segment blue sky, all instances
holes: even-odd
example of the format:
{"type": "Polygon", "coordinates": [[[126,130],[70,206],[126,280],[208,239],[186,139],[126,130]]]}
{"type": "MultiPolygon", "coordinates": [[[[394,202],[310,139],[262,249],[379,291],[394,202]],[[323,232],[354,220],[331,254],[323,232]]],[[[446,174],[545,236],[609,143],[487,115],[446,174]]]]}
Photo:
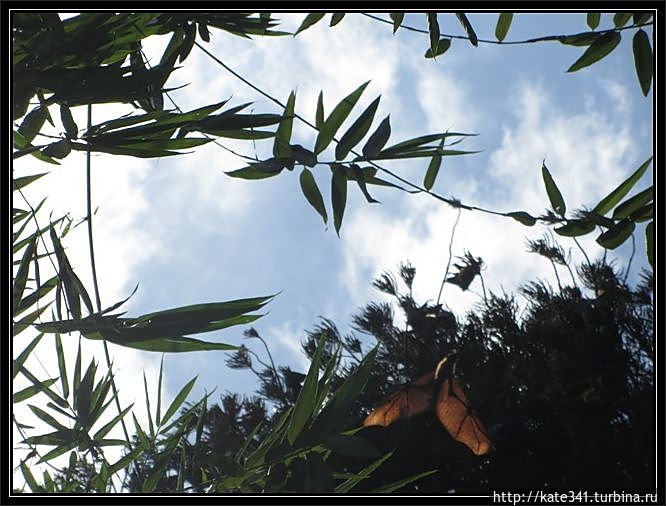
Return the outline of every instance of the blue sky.
{"type": "MultiPolygon", "coordinates": [[[[475,49],[467,41],[455,40],[448,52],[433,61],[422,57],[429,43],[427,35],[400,29],[394,36],[390,27],[354,12],[331,28],[328,17],[298,36],[247,40],[213,30],[208,50],[264,90],[285,103],[291,90],[296,90],[296,112],[313,121],[317,95],[323,89],[326,113],[363,82],[371,80],[347,125],[378,95],[382,95],[376,122],[391,113],[391,143],[432,132],[449,130],[480,134],[465,140],[460,149],[481,150],[480,154],[445,158],[433,191],[500,212],[522,210],[538,215],[548,206],[540,169],[544,158],[570,209],[596,204],[652,154],[652,93],[643,98],[635,75],[630,38],[633,32],[625,32],[622,43],[603,61],[572,74],[565,71],[585,49],[552,42],[515,46],[480,45],[475,49]]],[[[95,218],[97,266],[104,307],[123,299],[139,281],[139,290],[126,307],[130,316],[182,305],[280,293],[268,307],[269,313],[253,325],[267,341],[276,362],[304,372],[308,362],[299,350],[306,329],[313,328],[320,316],[332,319],[346,332],[353,313],[365,303],[382,298],[370,285],[381,271],[396,269],[399,262],[409,260],[416,268],[415,295],[420,301],[435,300],[448,259],[448,246],[456,211],[426,195],[411,195],[391,190],[372,193],[382,204],[370,204],[351,186],[340,237],[322,221],[300,193],[297,169],[263,181],[234,180],[223,173],[244,166],[241,160],[211,143],[187,155],[151,161],[105,155],[93,156],[93,202],[100,207],[95,218]]],[[[462,255],[466,249],[485,260],[484,280],[488,290],[514,292],[520,283],[540,277],[555,284],[549,262],[525,251],[525,239],[538,239],[547,229],[539,225],[529,228],[507,218],[463,211],[454,239],[453,255],[462,255]]],[[[166,86],[189,84],[171,95],[185,111],[231,97],[230,106],[252,101],[254,112],[280,112],[277,107],[222,69],[195,47],[181,69],[174,73],[166,86]]],[[[194,375],[200,376],[192,400],[206,391],[251,393],[257,386],[254,376],[225,367],[223,351],[166,356],[166,388],[170,397],[194,375]]],[[[71,212],[75,218],[85,215],[84,183],[85,160],[75,152],[31,190],[31,198],[48,195],[47,208],[71,212]]],[[[122,399],[143,406],[142,370],[155,382],[161,356],[111,347],[122,399]]],[[[515,14],[507,41],[552,34],[572,34],[587,30],[584,13],[562,14],[515,14]]],[[[85,229],[78,227],[65,241],[73,265],[88,287],[90,282],[85,229]]],[[[480,301],[481,288],[477,279],[466,293],[447,283],[441,300],[460,315],[480,301]]],[[[421,184],[428,160],[385,164],[403,177],[421,184]]],[[[493,39],[497,14],[469,14],[469,18],[480,38],[493,39]]],[[[237,327],[204,336],[209,340],[241,344],[243,328],[237,327]]],[[[636,228],[636,252],[631,277],[644,265],[644,225],[636,228]]],[[[316,134],[306,126],[295,122],[292,140],[312,148],[316,134]]],[[[131,107],[94,107],[94,123],[131,111],[131,107]]],[[[464,34],[453,14],[440,14],[441,33],[464,34]]],[[[143,45],[155,64],[167,40],[154,37],[143,45]]],[[[321,165],[314,171],[328,207],[329,169],[321,165]]],[[[57,364],[49,356],[52,343],[37,348],[43,366],[57,376],[57,364]]],[[[15,171],[36,172],[51,169],[25,157],[15,163],[15,171]]],[[[287,30],[295,29],[306,14],[278,15],[287,30]]],[[[580,241],[592,258],[602,254],[591,233],[580,241]]],[[[252,144],[221,139],[224,144],[245,154],[255,154],[252,144]]],[[[425,28],[425,15],[408,13],[403,23],[425,28]]],[[[563,237],[561,243],[577,262],[581,257],[573,242],[563,237]]],[[[625,245],[610,254],[623,265],[631,250],[625,245]]],[[[255,145],[258,156],[270,156],[271,140],[255,145]]],[[[635,188],[641,190],[653,182],[651,170],[635,188]]],[[[599,29],[612,27],[611,15],[604,13],[599,29]]],[[[85,347],[86,353],[102,357],[96,343],[85,347]]],[[[83,108],[74,111],[80,126],[85,124],[83,108]]]]}

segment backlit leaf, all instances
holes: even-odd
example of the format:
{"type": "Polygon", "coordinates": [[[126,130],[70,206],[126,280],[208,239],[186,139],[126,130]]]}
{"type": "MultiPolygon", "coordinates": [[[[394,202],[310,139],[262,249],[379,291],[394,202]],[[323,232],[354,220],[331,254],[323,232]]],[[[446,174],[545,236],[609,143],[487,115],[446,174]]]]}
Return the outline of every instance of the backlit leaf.
{"type": "Polygon", "coordinates": [[[314,405],[317,394],[318,377],[324,340],[323,335],[319,340],[316,351],[313,357],[307,374],[294,406],[287,432],[287,436],[290,443],[293,444],[303,428],[313,415],[317,407],[314,405]]]}
{"type": "Polygon", "coordinates": [[[601,13],[599,12],[589,12],[591,13],[587,13],[587,19],[586,17],[587,24],[590,29],[595,30],[598,26],[600,22],[600,17],[601,13]]]}
{"type": "Polygon", "coordinates": [[[275,135],[275,140],[273,148],[273,155],[278,158],[287,158],[291,156],[291,151],[290,144],[294,114],[295,100],[295,92],[292,91],[290,94],[286,104],[282,118],[275,135]]]}
{"type": "Polygon", "coordinates": [[[78,127],[74,121],[69,107],[64,104],[60,104],[60,110],[61,120],[66,132],[68,138],[76,139],[78,136],[78,127]]]}
{"type": "Polygon", "coordinates": [[[466,33],[469,38],[471,44],[476,47],[478,46],[478,38],[473,28],[466,15],[461,12],[457,12],[456,16],[463,27],[466,33]]]}
{"type": "Polygon", "coordinates": [[[346,13],[337,12],[332,14],[332,19],[331,17],[330,25],[331,27],[336,25],[344,18],[345,14],[346,13]]]}
{"type": "Polygon", "coordinates": [[[509,30],[513,17],[513,13],[507,12],[502,12],[499,16],[496,26],[495,31],[495,35],[498,41],[502,42],[506,36],[509,30]]]}
{"type": "Polygon", "coordinates": [[[632,15],[631,13],[623,12],[619,12],[613,15],[613,22],[616,28],[619,28],[625,26],[627,22],[631,19],[632,15]]]}
{"type": "Polygon", "coordinates": [[[431,48],[428,48],[425,53],[425,58],[434,58],[446,52],[450,48],[451,44],[451,39],[447,38],[441,38],[438,43],[436,52],[434,54],[431,48]]]}
{"type": "Polygon", "coordinates": [[[369,81],[367,81],[346,97],[339,103],[336,106],[323,124],[316,139],[314,152],[317,154],[321,153],[331,142],[342,124],[351,112],[363,92],[369,83],[369,81]]]}
{"type": "Polygon", "coordinates": [[[395,34],[398,29],[401,25],[404,18],[404,13],[390,13],[389,15],[393,22],[393,34],[395,34]]]}
{"type": "Polygon", "coordinates": [[[653,73],[653,59],[652,50],[648,35],[644,30],[640,29],[634,35],[632,44],[633,48],[633,53],[636,72],[643,94],[647,96],[651,84],[653,73]]]}
{"type": "Polygon", "coordinates": [[[303,31],[307,29],[319,21],[324,17],[325,13],[321,12],[316,12],[314,13],[310,13],[306,16],[294,35],[296,35],[303,31]]]}
{"type": "Polygon", "coordinates": [[[433,54],[437,54],[437,49],[438,43],[440,39],[440,31],[438,22],[437,17],[437,13],[427,13],[428,30],[429,34],[430,42],[430,48],[433,54]]]}
{"type": "Polygon", "coordinates": [[[654,230],[653,221],[647,225],[646,230],[646,250],[649,263],[654,269],[654,230]]]}
{"type": "Polygon", "coordinates": [[[336,160],[342,160],[346,157],[350,150],[354,148],[363,138],[367,134],[374,119],[374,116],[379,105],[380,97],[378,97],[370,104],[350,127],[343,135],[336,147],[335,154],[336,160]]]}
{"type": "Polygon", "coordinates": [[[431,160],[428,167],[424,180],[423,184],[426,189],[430,191],[433,186],[439,171],[441,164],[442,159],[441,155],[434,155],[431,160]]]}
{"type": "Polygon", "coordinates": [[[613,213],[613,219],[622,219],[627,217],[646,204],[654,199],[654,190],[652,185],[651,187],[626,200],[626,201],[616,207],[613,213]]]}
{"type": "Polygon", "coordinates": [[[609,54],[619,43],[621,39],[620,33],[616,32],[609,32],[602,35],[589,46],[583,54],[566,72],[573,72],[586,67],[600,60],[609,54]]]}
{"type": "Polygon", "coordinates": [[[533,226],[536,222],[536,218],[532,217],[531,215],[527,213],[522,211],[517,211],[519,212],[514,212],[508,213],[508,215],[524,225],[529,226],[533,226]]]}
{"type": "Polygon", "coordinates": [[[643,175],[653,159],[650,157],[628,178],[624,181],[608,195],[597,204],[593,211],[603,216],[619,203],[622,198],[628,193],[643,175]]]}
{"type": "Polygon", "coordinates": [[[314,177],[309,169],[304,168],[300,176],[300,183],[303,194],[312,207],[319,213],[325,223],[327,223],[327,213],[321,193],[317,185],[314,177]]]}
{"type": "Polygon", "coordinates": [[[334,218],[334,226],[339,237],[339,232],[343,218],[346,204],[347,194],[347,178],[343,171],[338,169],[334,169],[332,174],[331,187],[331,192],[332,206],[334,218]]]}
{"type": "Polygon", "coordinates": [[[29,143],[33,141],[33,140],[40,131],[47,117],[46,107],[38,106],[29,113],[24,119],[18,129],[18,133],[29,143]]]}
{"type": "Polygon", "coordinates": [[[391,131],[390,122],[390,115],[388,115],[380,124],[376,130],[371,135],[362,149],[363,156],[371,160],[376,154],[380,152],[387,142],[390,136],[391,131]]]}
{"type": "Polygon", "coordinates": [[[323,127],[324,121],[324,116],[323,95],[323,91],[320,91],[318,98],[316,110],[316,114],[315,125],[318,131],[323,127]]]}
{"type": "Polygon", "coordinates": [[[558,235],[568,237],[575,237],[585,235],[593,231],[595,227],[595,223],[593,221],[581,220],[569,220],[566,224],[560,227],[555,228],[554,230],[558,235]]]}
{"type": "Polygon", "coordinates": [[[633,232],[635,228],[635,223],[629,219],[625,218],[614,226],[599,236],[596,240],[601,246],[607,249],[614,249],[623,243],[633,232]]]}
{"type": "Polygon", "coordinates": [[[566,208],[564,200],[547,167],[546,167],[544,162],[542,168],[542,175],[551,206],[555,212],[561,216],[565,216],[566,208]]]}

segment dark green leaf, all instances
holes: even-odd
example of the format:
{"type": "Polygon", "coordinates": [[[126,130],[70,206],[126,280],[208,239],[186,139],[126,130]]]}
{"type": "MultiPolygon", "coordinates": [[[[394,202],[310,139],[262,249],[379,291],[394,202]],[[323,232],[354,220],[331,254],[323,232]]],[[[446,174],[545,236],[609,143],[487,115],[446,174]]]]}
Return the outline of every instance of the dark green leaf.
{"type": "Polygon", "coordinates": [[[18,133],[29,143],[35,138],[42,128],[47,116],[47,112],[46,107],[38,106],[29,113],[24,119],[18,129],[18,133]]]}
{"type": "Polygon", "coordinates": [[[615,249],[625,241],[633,232],[635,228],[635,223],[629,219],[625,218],[614,226],[599,236],[596,240],[601,246],[607,249],[615,249]]]}
{"type": "Polygon", "coordinates": [[[432,471],[427,471],[398,480],[375,489],[370,493],[377,494],[388,494],[400,489],[412,482],[419,480],[425,477],[429,476],[438,472],[437,470],[430,470],[432,471]]]}
{"type": "Polygon", "coordinates": [[[613,213],[613,220],[622,219],[632,215],[632,213],[653,200],[654,193],[652,185],[650,187],[636,195],[628,199],[624,202],[616,207],[613,213]]]}
{"type": "Polygon", "coordinates": [[[652,220],[646,227],[646,250],[648,261],[654,270],[654,226],[652,220]]]}
{"type": "Polygon", "coordinates": [[[431,190],[434,184],[440,168],[442,159],[441,155],[434,155],[431,160],[424,178],[423,185],[427,190],[431,190]]]}
{"type": "Polygon", "coordinates": [[[634,24],[640,24],[647,23],[652,17],[652,13],[648,12],[634,12],[633,15],[632,13],[633,17],[634,24]]]}
{"type": "Polygon", "coordinates": [[[19,355],[16,359],[13,359],[12,366],[12,379],[14,379],[17,375],[23,365],[34,349],[41,340],[44,334],[40,332],[31,342],[19,355]]]}
{"type": "Polygon", "coordinates": [[[42,492],[43,488],[39,485],[35,479],[29,468],[25,463],[26,462],[21,462],[20,467],[24,478],[26,482],[30,488],[31,492],[35,493],[42,492]]]}
{"type": "Polygon", "coordinates": [[[369,83],[369,81],[367,81],[346,97],[339,103],[336,106],[323,124],[316,139],[314,152],[317,154],[321,153],[331,142],[342,124],[351,112],[363,92],[369,83]]]}
{"type": "Polygon", "coordinates": [[[428,25],[428,29],[430,41],[430,49],[433,54],[437,54],[437,48],[440,37],[440,31],[438,22],[437,17],[437,13],[426,13],[428,25]]]}
{"type": "Polygon", "coordinates": [[[643,94],[647,97],[650,87],[653,74],[653,59],[652,50],[648,35],[644,30],[640,29],[635,34],[633,38],[633,53],[636,72],[643,94]]]}
{"type": "Polygon", "coordinates": [[[67,138],[72,139],[76,139],[78,136],[78,127],[74,121],[69,107],[64,104],[60,104],[60,110],[61,120],[66,132],[67,138]]]}
{"type": "Polygon", "coordinates": [[[69,385],[68,381],[64,351],[60,334],[54,334],[55,341],[56,353],[58,360],[59,373],[61,381],[63,391],[63,395],[65,398],[69,397],[69,385]]]}
{"type": "Polygon", "coordinates": [[[30,265],[36,252],[37,246],[37,237],[34,237],[28,244],[23,254],[16,274],[14,278],[12,289],[12,314],[16,316],[18,306],[23,296],[28,277],[30,265]]]}
{"type": "Polygon", "coordinates": [[[627,22],[631,19],[632,15],[631,13],[624,12],[621,12],[614,14],[613,19],[614,24],[616,28],[619,28],[625,26],[627,22]]]}
{"type": "Polygon", "coordinates": [[[513,13],[506,12],[502,12],[499,16],[496,26],[495,31],[495,35],[498,41],[502,42],[506,36],[512,23],[513,13]]]}
{"type": "Polygon", "coordinates": [[[42,146],[34,146],[28,142],[17,130],[12,132],[14,148],[19,150],[13,153],[12,158],[15,159],[25,155],[30,154],[43,162],[59,165],[61,164],[53,159],[42,154],[39,150],[42,146]]]}
{"type": "Polygon", "coordinates": [[[196,381],[197,377],[193,377],[187,384],[183,386],[170,405],[167,409],[161,421],[162,424],[166,423],[176,412],[184,402],[191,391],[196,381]]]}
{"type": "Polygon", "coordinates": [[[273,148],[273,155],[277,158],[287,158],[291,156],[291,151],[290,144],[294,114],[295,100],[295,92],[292,91],[289,96],[279,125],[275,135],[275,140],[273,148]]]}
{"type": "Polygon", "coordinates": [[[343,160],[347,155],[363,138],[367,134],[374,119],[374,116],[379,105],[380,97],[378,97],[370,104],[344,134],[336,147],[335,154],[336,160],[343,160]]]}
{"type": "Polygon", "coordinates": [[[597,204],[593,211],[603,216],[619,203],[622,198],[626,195],[641,178],[652,161],[652,157],[650,157],[628,178],[624,181],[608,195],[597,204]]]}
{"type": "Polygon", "coordinates": [[[359,166],[355,164],[350,165],[351,172],[351,176],[357,183],[361,191],[365,197],[368,203],[379,203],[369,193],[366,186],[366,179],[365,181],[366,174],[359,166]]]}
{"type": "Polygon", "coordinates": [[[374,462],[359,471],[342,483],[335,487],[335,493],[346,493],[353,489],[357,484],[372,475],[377,468],[378,468],[393,455],[395,449],[379,458],[374,462]]]}
{"type": "Polygon", "coordinates": [[[583,54],[566,72],[573,72],[586,67],[600,60],[609,54],[619,43],[621,39],[620,33],[616,32],[609,32],[602,35],[589,46],[583,54]]]}
{"type": "Polygon", "coordinates": [[[68,139],[64,139],[50,144],[41,150],[41,153],[45,156],[60,159],[64,158],[69,155],[72,149],[72,144],[68,139]]]}
{"type": "Polygon", "coordinates": [[[478,38],[471,24],[465,14],[461,12],[457,12],[456,16],[463,27],[472,45],[476,47],[478,46],[478,38]]]}
{"type": "Polygon", "coordinates": [[[450,47],[451,43],[451,39],[447,38],[441,38],[438,43],[436,52],[434,54],[431,48],[428,48],[425,53],[425,58],[434,58],[446,52],[450,47]]]}
{"type": "Polygon", "coordinates": [[[306,168],[304,168],[300,176],[300,183],[303,194],[312,207],[319,213],[325,223],[327,223],[327,213],[321,193],[311,172],[306,168]]]}
{"type": "Polygon", "coordinates": [[[271,158],[271,159],[255,163],[251,163],[246,167],[229,172],[225,172],[228,176],[243,179],[263,179],[278,175],[284,168],[284,164],[275,158],[271,158]]]}
{"type": "Polygon", "coordinates": [[[64,408],[68,406],[67,401],[54,392],[48,387],[51,380],[39,381],[30,371],[25,368],[25,366],[20,366],[20,372],[37,387],[40,392],[46,395],[55,403],[59,406],[64,408]]]}
{"type": "Polygon", "coordinates": [[[533,226],[536,222],[536,218],[532,217],[531,215],[527,213],[522,211],[517,211],[519,212],[514,212],[508,213],[508,215],[524,225],[529,226],[533,226]]]}
{"type": "Polygon", "coordinates": [[[654,209],[654,205],[652,202],[638,209],[631,214],[630,219],[637,223],[641,223],[645,221],[653,219],[654,209]]]}
{"type": "Polygon", "coordinates": [[[317,130],[321,130],[323,126],[324,122],[324,116],[323,95],[323,91],[320,91],[318,98],[316,110],[315,125],[317,130]]]}
{"type": "Polygon", "coordinates": [[[313,152],[303,147],[302,145],[297,144],[295,145],[291,145],[292,154],[292,158],[297,162],[309,167],[314,167],[317,163],[317,158],[313,152]]]}
{"type": "Polygon", "coordinates": [[[338,237],[345,209],[347,196],[347,178],[343,171],[337,169],[332,172],[331,189],[332,207],[334,216],[334,226],[338,237]]]}
{"type": "Polygon", "coordinates": [[[401,25],[404,18],[404,13],[390,13],[389,15],[393,22],[393,34],[395,34],[398,29],[401,25]]]}
{"type": "Polygon", "coordinates": [[[41,173],[37,174],[28,176],[20,177],[13,179],[12,186],[13,190],[17,190],[22,188],[26,186],[45,175],[49,173],[41,173]]]}
{"type": "Polygon", "coordinates": [[[363,156],[368,159],[371,159],[380,152],[387,142],[390,136],[391,131],[390,122],[390,114],[380,123],[378,127],[369,138],[362,149],[363,156]]]}
{"type": "Polygon", "coordinates": [[[54,429],[58,431],[63,430],[67,430],[67,428],[59,422],[52,416],[37,406],[33,405],[28,405],[31,411],[39,418],[54,429]]]}
{"type": "Polygon", "coordinates": [[[587,19],[586,19],[588,27],[593,30],[595,30],[598,26],[600,22],[600,17],[601,13],[599,12],[589,12],[591,13],[587,13],[587,19]]]}
{"type": "Polygon", "coordinates": [[[569,36],[562,36],[558,38],[558,41],[566,45],[570,45],[578,47],[589,46],[600,38],[602,36],[598,33],[594,32],[586,32],[580,34],[569,36]]]}
{"type": "Polygon", "coordinates": [[[346,13],[337,12],[332,14],[332,19],[331,17],[330,25],[331,27],[336,25],[344,18],[345,14],[346,13]]]}
{"type": "Polygon", "coordinates": [[[316,12],[314,13],[309,13],[305,18],[297,30],[294,34],[294,36],[307,29],[319,21],[324,17],[325,13],[321,12],[316,12]]]}
{"type": "Polygon", "coordinates": [[[287,438],[292,445],[307,423],[316,412],[315,400],[317,397],[317,392],[319,368],[324,346],[323,335],[319,340],[316,351],[313,357],[307,374],[293,408],[292,414],[287,431],[287,438]]]}
{"type": "Polygon", "coordinates": [[[542,169],[542,175],[551,206],[555,212],[563,217],[566,211],[566,206],[562,196],[549,171],[543,162],[542,169]]]}
{"type": "Polygon", "coordinates": [[[197,26],[199,34],[202,40],[206,42],[210,42],[210,34],[206,25],[206,24],[202,23],[198,23],[197,26]]]}
{"type": "Polygon", "coordinates": [[[585,235],[593,231],[595,227],[595,223],[593,221],[583,220],[569,220],[566,224],[553,230],[560,236],[575,237],[585,235]]]}
{"type": "Polygon", "coordinates": [[[357,435],[331,434],[322,439],[322,445],[336,453],[343,455],[360,458],[377,458],[381,456],[377,449],[363,438],[357,435]]]}
{"type": "Polygon", "coordinates": [[[179,55],[179,63],[181,63],[187,58],[191,51],[196,41],[196,27],[194,23],[188,23],[185,28],[185,37],[180,50],[179,55]]]}
{"type": "Polygon", "coordinates": [[[24,401],[29,398],[37,394],[42,392],[57,381],[55,378],[43,381],[36,385],[33,385],[13,394],[12,399],[13,404],[17,404],[24,401]]]}
{"type": "Polygon", "coordinates": [[[116,341],[109,339],[110,342],[131,348],[154,352],[167,353],[177,353],[197,351],[210,351],[214,350],[229,351],[237,350],[238,346],[229,344],[209,342],[200,340],[194,338],[178,337],[166,337],[157,339],[137,341],[116,341]]]}

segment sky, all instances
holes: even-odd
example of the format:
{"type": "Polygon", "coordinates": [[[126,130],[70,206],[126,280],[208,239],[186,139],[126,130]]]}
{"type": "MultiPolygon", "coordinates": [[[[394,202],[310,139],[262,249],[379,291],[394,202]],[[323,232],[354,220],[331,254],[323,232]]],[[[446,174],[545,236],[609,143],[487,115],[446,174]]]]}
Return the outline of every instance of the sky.
{"type": "MultiPolygon", "coordinates": [[[[341,133],[375,97],[382,95],[375,123],[391,114],[391,143],[429,133],[448,130],[479,134],[465,139],[459,148],[481,151],[477,154],[445,158],[433,191],[487,209],[541,214],[549,205],[540,173],[544,158],[570,209],[595,205],[652,154],[652,91],[644,98],[635,74],[629,33],[610,55],[591,67],[572,73],[565,72],[585,49],[553,42],[507,46],[454,40],[449,50],[435,60],[422,57],[429,44],[428,35],[401,29],[393,36],[391,26],[351,12],[336,27],[329,27],[330,15],[297,36],[245,39],[212,29],[207,49],[261,89],[283,102],[296,90],[296,112],[313,122],[318,93],[323,90],[326,115],[346,95],[367,80],[371,81],[341,133]]],[[[268,344],[275,362],[305,373],[309,362],[299,347],[306,333],[324,317],[332,319],[343,332],[349,332],[352,315],[366,303],[384,299],[370,284],[382,271],[396,271],[400,262],[410,261],[416,269],[414,296],[420,302],[436,300],[449,257],[449,244],[457,211],[427,195],[372,189],[380,204],[369,204],[351,185],[340,236],[309,205],[300,192],[297,169],[260,182],[232,179],[223,173],[244,166],[243,160],[211,143],[182,156],[153,160],[98,154],[92,155],[95,251],[103,307],[125,298],[139,282],[138,291],[124,307],[130,316],[190,304],[278,294],[267,307],[267,314],[253,324],[268,344]]],[[[483,260],[486,291],[515,293],[520,284],[538,278],[556,284],[549,261],[526,251],[525,241],[539,239],[548,229],[540,225],[528,228],[509,218],[463,210],[451,244],[454,257],[469,251],[483,260]]],[[[231,98],[227,107],[252,101],[251,111],[281,113],[280,109],[196,49],[170,78],[167,88],[188,84],[170,95],[183,111],[231,98]]],[[[253,375],[224,366],[225,352],[211,352],[165,355],[165,398],[172,398],[191,377],[199,376],[190,401],[215,389],[214,401],[227,391],[250,395],[259,385],[253,375]]],[[[48,196],[42,219],[68,211],[76,221],[85,215],[85,157],[75,151],[54,169],[26,156],[14,162],[14,176],[46,171],[50,173],[26,190],[32,204],[48,196]]],[[[138,418],[144,421],[143,373],[154,397],[161,355],[110,346],[122,405],[134,402],[138,418]]],[[[572,34],[587,30],[584,13],[516,14],[506,41],[545,35],[572,34]]],[[[80,225],[63,242],[75,271],[92,292],[86,230],[80,225]]],[[[478,278],[465,293],[451,283],[444,286],[441,301],[461,317],[483,300],[478,278]]],[[[52,338],[45,336],[27,366],[47,377],[58,376],[52,338]]],[[[420,185],[429,160],[390,162],[385,167],[420,185]]],[[[245,327],[234,327],[198,337],[220,342],[246,344],[262,354],[259,344],[242,338],[245,327]]],[[[248,155],[271,156],[272,140],[252,143],[221,139],[223,145],[248,155]]],[[[469,13],[469,19],[480,38],[493,39],[497,14],[469,13]]],[[[628,280],[634,280],[646,262],[643,224],[635,231],[636,251],[628,280]]],[[[94,106],[93,124],[132,111],[131,106],[94,106]]],[[[316,132],[295,121],[291,142],[313,147],[316,132]]],[[[329,168],[320,166],[313,170],[330,213],[329,168]]],[[[144,49],[156,64],[168,38],[154,37],[144,42],[144,49]]],[[[441,33],[464,35],[453,14],[439,14],[441,33]]],[[[278,14],[283,30],[294,31],[306,14],[278,14]]],[[[592,259],[604,254],[591,233],[579,241],[592,259]]],[[[99,343],[84,341],[84,360],[104,360],[99,343]]],[[[608,254],[624,267],[631,253],[630,242],[608,254]]],[[[576,263],[582,258],[574,242],[562,237],[560,243],[576,263]]],[[[72,369],[78,338],[63,335],[72,369]]],[[[425,28],[425,15],[407,14],[403,24],[425,28]]],[[[15,339],[15,356],[34,337],[26,332],[15,339]]],[[[634,189],[641,190],[653,183],[650,169],[634,189]]],[[[72,110],[79,126],[85,125],[85,107],[72,110]]],[[[602,14],[600,29],[612,27],[611,14],[602,14]]],[[[18,412],[34,420],[26,407],[18,412]]],[[[367,338],[365,351],[375,343],[367,338]]]]}

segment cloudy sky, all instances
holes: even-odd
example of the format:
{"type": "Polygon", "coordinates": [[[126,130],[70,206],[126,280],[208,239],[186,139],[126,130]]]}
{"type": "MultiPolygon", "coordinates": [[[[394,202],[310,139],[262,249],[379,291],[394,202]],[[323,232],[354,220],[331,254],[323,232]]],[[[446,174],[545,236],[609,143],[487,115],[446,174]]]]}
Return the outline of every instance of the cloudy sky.
{"type": "MultiPolygon", "coordinates": [[[[290,91],[296,90],[296,112],[313,122],[317,97],[323,89],[326,114],[345,96],[366,81],[371,80],[348,124],[378,95],[382,96],[376,119],[391,114],[391,143],[420,135],[447,130],[479,134],[466,139],[459,147],[481,153],[445,159],[433,191],[469,204],[499,211],[526,211],[537,216],[549,206],[540,171],[544,158],[570,209],[595,205],[652,154],[652,91],[647,99],[642,95],[635,75],[629,31],[619,46],[601,62],[573,74],[565,71],[585,49],[555,42],[510,46],[480,43],[478,48],[456,39],[447,53],[434,60],[422,57],[429,44],[428,35],[401,29],[393,36],[391,27],[357,13],[347,15],[336,27],[328,27],[331,15],[298,36],[247,40],[214,30],[207,49],[266,92],[285,103],[290,91]]],[[[212,143],[183,156],[152,161],[107,155],[93,155],[93,190],[96,260],[103,307],[126,297],[137,282],[140,288],[125,308],[131,316],[183,305],[273,294],[279,294],[254,326],[266,340],[276,362],[304,372],[308,364],[299,347],[304,335],[322,316],[333,320],[346,332],[352,315],[362,305],[382,297],[370,285],[378,274],[408,260],[416,267],[415,295],[420,302],[436,299],[448,260],[448,247],[457,211],[426,195],[411,195],[393,190],[373,191],[380,204],[370,204],[351,186],[340,236],[322,221],[300,193],[297,169],[263,181],[236,180],[223,173],[244,166],[243,161],[212,143]]],[[[525,250],[525,239],[538,239],[547,229],[539,225],[528,228],[508,218],[462,211],[453,242],[454,257],[468,250],[485,261],[484,279],[487,290],[512,292],[523,282],[540,277],[555,285],[551,264],[525,250]]],[[[195,47],[183,66],[173,73],[166,86],[188,85],[171,95],[184,111],[230,98],[230,106],[252,101],[253,112],[281,112],[279,108],[226,71],[195,47]]],[[[166,397],[173,396],[192,376],[199,376],[192,400],[207,391],[251,393],[257,386],[254,376],[225,367],[223,351],[166,356],[166,397]]],[[[51,171],[26,193],[34,204],[40,196],[49,196],[44,209],[70,213],[75,220],[85,215],[85,158],[75,151],[56,169],[24,156],[14,164],[14,175],[51,171]]],[[[142,372],[154,386],[161,356],[111,346],[123,405],[134,402],[143,409],[142,372]]],[[[506,41],[554,34],[572,34],[587,30],[584,13],[516,14],[506,41]]],[[[67,236],[65,245],[75,270],[92,292],[86,233],[82,225],[67,236]]],[[[448,283],[443,290],[442,301],[461,315],[481,300],[481,286],[477,279],[467,293],[448,283]]],[[[32,367],[46,377],[58,376],[52,342],[47,336],[37,349],[32,367]]],[[[429,160],[385,164],[403,177],[421,185],[429,160]]],[[[256,143],[221,140],[226,146],[248,155],[270,156],[272,140],[256,143]]],[[[468,15],[480,38],[493,39],[497,13],[468,15]]],[[[241,344],[243,327],[236,327],[204,336],[208,340],[241,344]]],[[[636,228],[636,250],[630,280],[644,264],[644,225],[636,228]]],[[[316,132],[296,121],[292,141],[312,148],[316,132]]],[[[131,107],[93,107],[94,124],[130,111],[131,107]]],[[[440,14],[441,33],[464,35],[453,14],[440,14]]],[[[155,37],[143,45],[156,64],[167,39],[155,37]]],[[[328,207],[329,169],[323,165],[314,171],[328,207]]],[[[604,253],[590,234],[579,241],[592,258],[604,253]]],[[[294,31],[306,14],[283,14],[282,29],[294,31]]],[[[424,14],[407,14],[405,24],[425,29],[424,14]]],[[[560,243],[576,262],[581,255],[573,242],[564,238],[560,243]]],[[[610,253],[623,264],[632,252],[629,245],[610,253]]],[[[99,343],[84,346],[85,356],[102,358],[99,343]]],[[[32,339],[31,334],[16,339],[16,354],[32,339]]],[[[85,124],[85,107],[73,110],[80,126],[85,124]]],[[[641,190],[653,182],[650,170],[635,189],[641,190]]],[[[612,15],[603,14],[599,29],[612,27],[612,15]]],[[[64,335],[71,353],[77,340],[64,335]]]]}

